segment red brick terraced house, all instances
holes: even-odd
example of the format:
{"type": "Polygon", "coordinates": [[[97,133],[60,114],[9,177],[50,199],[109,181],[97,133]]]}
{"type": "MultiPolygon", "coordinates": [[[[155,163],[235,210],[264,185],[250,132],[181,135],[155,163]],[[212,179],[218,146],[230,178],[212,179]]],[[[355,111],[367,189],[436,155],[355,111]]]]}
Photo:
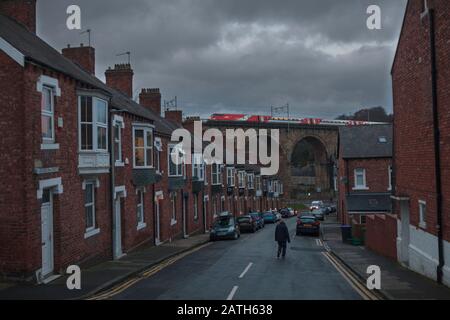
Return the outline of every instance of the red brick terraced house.
{"type": "MultiPolygon", "coordinates": [[[[353,237],[363,239],[362,228],[375,217],[384,219],[391,213],[392,167],[392,125],[387,124],[365,126],[345,127],[339,128],[338,174],[339,202],[338,219],[343,224],[349,224],[353,226],[353,237]]],[[[391,245],[395,249],[395,239],[391,245]]]]}
{"type": "Polygon", "coordinates": [[[395,211],[399,217],[397,245],[399,262],[413,270],[448,286],[450,285],[450,65],[450,1],[438,0],[409,0],[407,6],[392,70],[394,109],[394,189],[393,199],[395,211]]]}
{"type": "Polygon", "coordinates": [[[162,118],[153,108],[159,94],[147,89],[141,94],[142,106],[131,100],[133,70],[130,65],[118,65],[106,72],[107,86],[95,77],[95,50],[90,47],[67,48],[62,51],[66,58],[35,35],[35,1],[5,1],[0,4],[0,86],[3,93],[0,102],[2,119],[0,127],[7,137],[0,142],[2,153],[9,159],[0,166],[0,178],[5,181],[0,188],[0,272],[6,275],[42,281],[63,270],[68,265],[120,257],[125,253],[146,242],[162,243],[198,230],[194,224],[177,222],[185,204],[187,213],[189,204],[182,202],[185,195],[190,193],[189,174],[184,178],[184,190],[172,186],[167,155],[171,131],[180,125],[162,118]],[[170,196],[175,189],[180,193],[173,206],[170,196]],[[168,219],[172,206],[175,210],[174,220],[168,219]]]}

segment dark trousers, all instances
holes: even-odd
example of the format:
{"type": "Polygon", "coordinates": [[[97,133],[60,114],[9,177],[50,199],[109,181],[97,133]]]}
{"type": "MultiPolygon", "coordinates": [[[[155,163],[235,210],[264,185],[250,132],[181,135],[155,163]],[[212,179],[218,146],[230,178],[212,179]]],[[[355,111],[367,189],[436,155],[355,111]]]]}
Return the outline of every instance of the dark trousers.
{"type": "Polygon", "coordinates": [[[285,241],[278,241],[278,253],[277,255],[279,258],[281,253],[282,257],[285,257],[286,253],[287,242],[285,241]]]}

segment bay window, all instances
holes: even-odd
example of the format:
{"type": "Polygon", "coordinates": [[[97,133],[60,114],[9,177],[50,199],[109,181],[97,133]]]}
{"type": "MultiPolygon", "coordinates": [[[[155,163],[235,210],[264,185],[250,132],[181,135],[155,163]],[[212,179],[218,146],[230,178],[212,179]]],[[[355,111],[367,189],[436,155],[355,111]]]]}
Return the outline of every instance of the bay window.
{"type": "Polygon", "coordinates": [[[133,144],[134,164],[134,168],[153,168],[153,129],[150,127],[144,127],[134,126],[133,129],[133,144]]]}
{"type": "Polygon", "coordinates": [[[79,115],[80,123],[79,127],[80,133],[80,151],[107,151],[108,145],[107,146],[108,134],[108,113],[107,102],[99,98],[87,96],[79,96],[79,115]]]}

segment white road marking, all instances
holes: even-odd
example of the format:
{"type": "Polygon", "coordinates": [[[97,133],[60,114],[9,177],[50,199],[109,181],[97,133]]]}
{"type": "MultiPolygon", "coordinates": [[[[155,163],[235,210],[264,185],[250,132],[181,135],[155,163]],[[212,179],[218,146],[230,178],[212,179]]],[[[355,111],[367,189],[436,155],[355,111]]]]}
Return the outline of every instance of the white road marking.
{"type": "Polygon", "coordinates": [[[249,263],[247,267],[245,269],[241,274],[239,277],[239,278],[243,278],[248,271],[251,267],[253,265],[252,261],[251,263],[249,263]]]}
{"type": "Polygon", "coordinates": [[[227,298],[227,300],[232,300],[238,288],[238,286],[234,286],[227,298]]]}

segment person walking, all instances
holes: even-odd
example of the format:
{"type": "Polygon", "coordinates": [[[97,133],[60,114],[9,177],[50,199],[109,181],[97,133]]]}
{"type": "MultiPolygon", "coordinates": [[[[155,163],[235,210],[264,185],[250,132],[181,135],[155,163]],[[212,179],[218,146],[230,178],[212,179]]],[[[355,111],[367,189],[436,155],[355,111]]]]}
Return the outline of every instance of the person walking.
{"type": "Polygon", "coordinates": [[[277,259],[279,259],[281,254],[283,259],[284,259],[286,255],[286,251],[287,243],[290,243],[290,237],[288,229],[283,219],[281,219],[279,223],[277,225],[275,231],[275,240],[278,244],[278,248],[277,259]]]}

